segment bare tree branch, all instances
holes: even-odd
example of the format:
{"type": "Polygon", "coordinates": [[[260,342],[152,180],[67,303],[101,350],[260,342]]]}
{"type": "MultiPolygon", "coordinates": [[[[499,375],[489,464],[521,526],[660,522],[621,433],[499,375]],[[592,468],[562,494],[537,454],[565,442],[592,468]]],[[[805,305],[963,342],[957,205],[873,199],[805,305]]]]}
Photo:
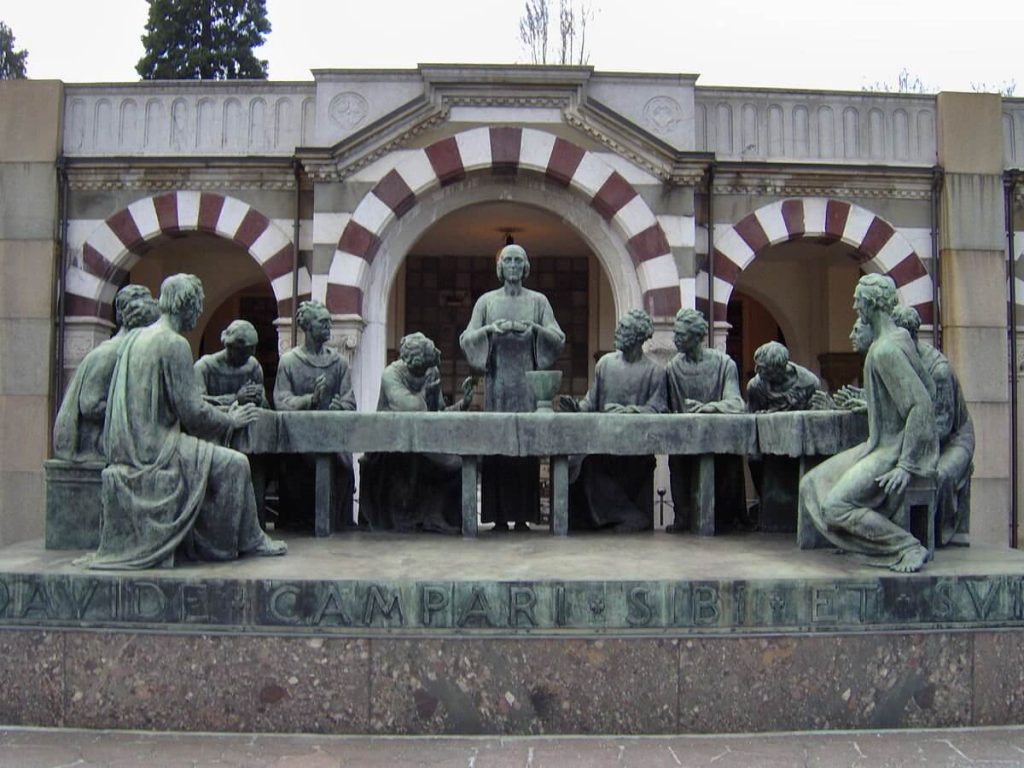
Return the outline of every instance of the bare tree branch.
{"type": "Polygon", "coordinates": [[[590,54],[586,47],[586,33],[588,24],[595,17],[588,0],[559,0],[557,50],[549,51],[549,36],[548,27],[551,20],[551,0],[526,0],[523,14],[519,21],[519,38],[532,64],[547,64],[549,58],[560,65],[582,65],[589,62],[590,54]]]}
{"type": "Polygon", "coordinates": [[[519,25],[521,41],[526,49],[533,64],[547,64],[549,7],[548,0],[526,0],[524,14],[520,19],[519,25]]]}

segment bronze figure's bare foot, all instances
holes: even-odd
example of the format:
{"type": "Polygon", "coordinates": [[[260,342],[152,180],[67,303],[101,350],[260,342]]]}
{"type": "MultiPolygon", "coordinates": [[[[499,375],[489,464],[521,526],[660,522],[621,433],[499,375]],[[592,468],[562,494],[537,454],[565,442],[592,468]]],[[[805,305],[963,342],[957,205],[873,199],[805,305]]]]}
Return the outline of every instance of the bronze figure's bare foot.
{"type": "Polygon", "coordinates": [[[251,556],[278,556],[286,554],[288,549],[288,545],[285,541],[273,539],[265,536],[262,542],[256,547],[245,554],[251,556]]]}
{"type": "Polygon", "coordinates": [[[911,573],[919,571],[928,559],[928,551],[921,545],[903,552],[898,560],[890,566],[890,570],[903,573],[911,573]]]}

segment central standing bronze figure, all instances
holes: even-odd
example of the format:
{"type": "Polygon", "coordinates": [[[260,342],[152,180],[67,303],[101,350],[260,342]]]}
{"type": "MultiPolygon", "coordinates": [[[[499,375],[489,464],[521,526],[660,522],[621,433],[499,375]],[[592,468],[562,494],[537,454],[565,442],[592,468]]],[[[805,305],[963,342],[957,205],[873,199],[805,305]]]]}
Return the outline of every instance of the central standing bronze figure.
{"type": "MultiPolygon", "coordinates": [[[[555,319],[550,303],[543,294],[524,288],[523,283],[529,272],[530,266],[526,251],[518,245],[506,245],[499,254],[496,271],[502,287],[484,294],[476,302],[469,325],[460,337],[460,344],[471,367],[485,374],[486,387],[485,410],[496,412],[532,412],[537,405],[525,375],[527,371],[548,369],[555,363],[565,343],[565,336],[555,319]]],[[[508,523],[515,523],[516,530],[528,530],[527,523],[539,520],[539,459],[532,457],[485,457],[482,463],[482,521],[495,523],[495,531],[508,531],[508,523]]]]}

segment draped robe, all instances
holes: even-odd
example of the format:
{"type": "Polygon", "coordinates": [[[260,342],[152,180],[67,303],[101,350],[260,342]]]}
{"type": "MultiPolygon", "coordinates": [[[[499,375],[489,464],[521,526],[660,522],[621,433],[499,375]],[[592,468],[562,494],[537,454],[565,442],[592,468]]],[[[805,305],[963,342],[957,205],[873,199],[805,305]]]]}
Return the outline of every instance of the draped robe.
{"type": "MultiPolygon", "coordinates": [[[[583,459],[578,478],[570,488],[569,507],[570,528],[599,528],[610,527],[623,531],[649,530],[653,524],[653,477],[655,462],[654,456],[617,456],[596,454],[587,456],[583,459]]],[[[664,369],[650,358],[643,356],[635,362],[626,361],[620,350],[601,356],[595,368],[594,380],[585,397],[578,402],[580,412],[603,413],[607,405],[635,406],[637,413],[663,413],[667,411],[667,393],[664,369]]],[[[629,418],[630,413],[608,414],[605,418],[629,418]]]]}
{"type": "MultiPolygon", "coordinates": [[[[236,402],[238,392],[244,385],[255,384],[260,386],[261,393],[258,407],[268,409],[269,405],[264,392],[264,375],[262,367],[257,359],[251,355],[243,365],[236,367],[227,363],[225,351],[202,356],[195,364],[196,383],[202,398],[208,403],[226,409],[236,402]]],[[[271,457],[253,454],[248,456],[253,485],[261,527],[265,528],[265,505],[268,476],[271,469],[271,457]]]]}
{"type": "MultiPolygon", "coordinates": [[[[316,379],[322,374],[326,380],[326,393],[316,408],[323,412],[330,409],[330,402],[335,395],[341,395],[342,410],[350,411],[357,409],[349,367],[344,358],[334,350],[325,346],[317,356],[300,346],[287,351],[280,359],[273,396],[275,408],[280,411],[311,410],[316,379]]],[[[314,517],[315,481],[315,462],[312,456],[285,456],[280,463],[281,496],[283,525],[312,529],[314,517]]],[[[352,524],[354,478],[351,454],[346,452],[334,455],[334,470],[336,485],[331,496],[335,501],[333,515],[335,528],[352,524]]]]}
{"type": "MultiPolygon", "coordinates": [[[[547,369],[554,365],[565,343],[565,337],[554,317],[550,304],[543,294],[523,288],[516,294],[501,288],[483,294],[475,304],[469,325],[460,337],[460,344],[471,367],[485,373],[486,393],[484,410],[500,412],[530,412],[536,409],[536,402],[525,375],[527,371],[547,369]],[[540,327],[525,333],[510,332],[501,334],[487,332],[484,327],[498,320],[532,321],[540,327]]],[[[537,522],[539,518],[539,460],[535,457],[484,457],[482,464],[482,522],[537,522]]]]}
{"type": "Polygon", "coordinates": [[[773,385],[756,374],[747,384],[747,400],[750,412],[767,412],[805,410],[811,409],[810,400],[820,384],[818,377],[808,369],[793,363],[787,363],[787,380],[780,386],[773,385]]]}
{"type": "Polygon", "coordinates": [[[227,364],[225,352],[221,351],[210,355],[204,355],[195,364],[196,379],[202,398],[214,405],[231,406],[236,400],[238,391],[244,386],[250,384],[258,384],[261,389],[260,402],[256,404],[262,408],[269,408],[269,404],[263,391],[264,375],[262,367],[257,359],[251,355],[243,365],[237,367],[227,364]]]}
{"type": "MultiPolygon", "coordinates": [[[[797,526],[797,503],[800,460],[793,457],[769,454],[764,456],[749,456],[747,461],[753,483],[759,498],[758,529],[766,532],[795,531],[797,526]]],[[[785,382],[776,386],[757,374],[747,384],[747,403],[750,411],[768,413],[789,411],[810,410],[812,397],[821,385],[817,375],[800,365],[791,362],[787,364],[785,382]]]]}
{"type": "MultiPolygon", "coordinates": [[[[686,400],[694,400],[704,404],[711,404],[715,411],[721,413],[742,413],[746,408],[740,393],[738,372],[735,363],[725,354],[716,349],[701,349],[700,361],[692,361],[681,353],[674,356],[666,368],[669,408],[671,412],[689,412],[686,400]]],[[[716,529],[725,528],[734,520],[745,513],[745,494],[743,468],[743,458],[739,456],[715,455],[715,513],[716,529]]],[[[669,456],[670,482],[675,513],[674,526],[686,530],[692,517],[692,479],[699,457],[686,455],[669,456]]]]}
{"type": "MultiPolygon", "coordinates": [[[[405,531],[421,530],[450,533],[461,531],[461,459],[454,454],[370,453],[361,460],[360,513],[373,529],[405,531]]],[[[404,360],[397,360],[386,367],[382,375],[377,412],[423,412],[444,410],[443,398],[428,397],[425,387],[425,376],[414,376],[404,360]]]]}
{"type": "Polygon", "coordinates": [[[96,569],[130,569],[172,566],[176,555],[189,559],[227,560],[257,549],[267,541],[257,521],[256,505],[245,455],[200,438],[216,437],[223,441],[232,424],[229,416],[201,400],[195,382],[190,346],[183,336],[159,323],[129,332],[123,340],[110,385],[104,440],[108,464],[102,475],[103,528],[98,552],[86,565],[96,569]]]}
{"type": "Polygon", "coordinates": [[[934,384],[923,366],[913,341],[903,328],[894,328],[879,335],[872,344],[866,356],[863,376],[869,428],[868,441],[830,458],[807,473],[801,481],[799,494],[800,514],[807,517],[828,541],[840,549],[877,558],[877,565],[890,565],[899,561],[904,553],[921,545],[916,538],[891,520],[901,503],[903,494],[886,494],[875,479],[898,466],[913,475],[934,477],[938,456],[938,439],[932,402],[934,384]]]}
{"type": "Polygon", "coordinates": [[[53,439],[55,456],[60,459],[77,462],[105,460],[102,443],[102,439],[108,393],[118,353],[127,331],[121,331],[112,338],[100,344],[86,355],[72,377],[59,409],[54,425],[53,439]]]}
{"type": "Polygon", "coordinates": [[[917,346],[922,362],[935,384],[935,416],[939,439],[939,456],[936,475],[936,543],[941,546],[949,545],[955,534],[969,534],[970,512],[970,481],[973,470],[975,439],[973,424],[958,379],[946,357],[929,344],[918,342],[917,346]]]}

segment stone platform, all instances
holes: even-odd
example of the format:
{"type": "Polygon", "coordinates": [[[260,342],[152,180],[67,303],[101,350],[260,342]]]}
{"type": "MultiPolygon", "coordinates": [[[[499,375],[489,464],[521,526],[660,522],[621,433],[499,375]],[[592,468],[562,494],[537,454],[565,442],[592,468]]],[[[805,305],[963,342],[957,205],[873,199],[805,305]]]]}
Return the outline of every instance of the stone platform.
{"type": "Polygon", "coordinates": [[[89,573],[71,564],[77,552],[55,552],[34,541],[0,550],[0,677],[6,684],[0,703],[0,723],[79,727],[342,733],[683,733],[838,728],[939,727],[1024,723],[1024,552],[979,548],[940,551],[923,574],[897,575],[821,551],[798,551],[791,535],[748,534],[705,538],[654,533],[629,536],[580,535],[558,540],[544,533],[483,535],[477,540],[361,533],[291,539],[288,557],[130,573],[89,573]]]}

